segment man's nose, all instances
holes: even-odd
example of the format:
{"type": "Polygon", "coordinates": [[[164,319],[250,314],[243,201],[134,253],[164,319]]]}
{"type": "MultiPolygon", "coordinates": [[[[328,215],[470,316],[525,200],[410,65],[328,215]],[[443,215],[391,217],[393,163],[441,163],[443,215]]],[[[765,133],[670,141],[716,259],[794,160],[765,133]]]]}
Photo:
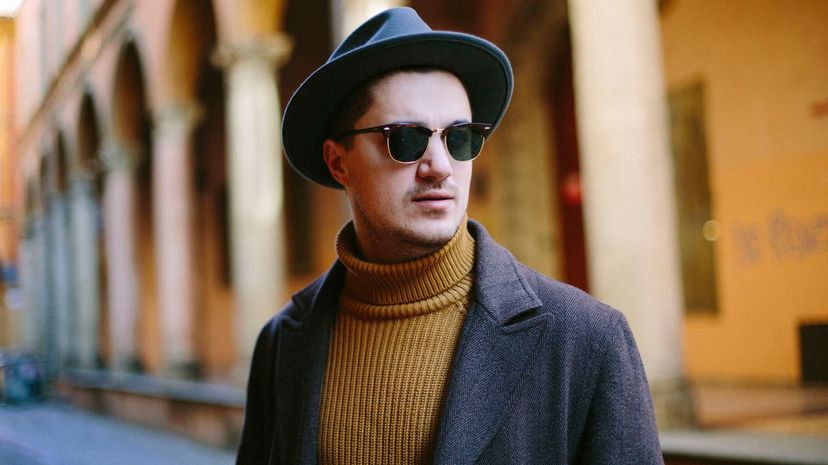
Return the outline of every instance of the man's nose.
{"type": "Polygon", "coordinates": [[[431,135],[427,149],[418,163],[418,176],[424,179],[437,180],[441,180],[447,178],[453,173],[452,160],[448,152],[442,139],[442,132],[438,131],[431,135]]]}

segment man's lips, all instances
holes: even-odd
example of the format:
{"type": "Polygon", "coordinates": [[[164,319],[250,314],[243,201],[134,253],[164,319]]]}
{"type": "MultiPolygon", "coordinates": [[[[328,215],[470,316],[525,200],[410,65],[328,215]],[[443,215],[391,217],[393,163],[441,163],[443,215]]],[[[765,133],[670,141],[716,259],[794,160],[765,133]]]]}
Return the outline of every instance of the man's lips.
{"type": "Polygon", "coordinates": [[[452,192],[443,190],[433,190],[416,194],[412,198],[413,204],[430,210],[447,210],[453,205],[455,197],[452,192]]]}
{"type": "Polygon", "coordinates": [[[430,191],[425,193],[419,194],[413,197],[412,200],[415,202],[430,202],[452,200],[454,199],[454,195],[452,193],[443,191],[430,191]]]}

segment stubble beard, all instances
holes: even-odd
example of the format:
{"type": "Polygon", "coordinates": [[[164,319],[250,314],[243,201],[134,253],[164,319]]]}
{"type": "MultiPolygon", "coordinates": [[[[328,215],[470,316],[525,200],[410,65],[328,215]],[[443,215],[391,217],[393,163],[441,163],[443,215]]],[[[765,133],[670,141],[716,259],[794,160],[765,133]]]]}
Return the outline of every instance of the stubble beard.
{"type": "MultiPolygon", "coordinates": [[[[355,219],[363,225],[358,230],[358,243],[371,243],[374,250],[381,248],[387,253],[405,260],[418,258],[434,252],[443,247],[456,233],[464,216],[459,214],[451,228],[442,228],[435,230],[430,230],[426,227],[417,229],[418,222],[452,215],[455,212],[448,212],[441,210],[427,210],[423,213],[424,219],[411,219],[409,225],[402,222],[386,221],[370,218],[360,206],[358,197],[351,208],[355,219]]],[[[406,193],[403,201],[406,206],[411,203],[414,197],[428,191],[440,188],[452,192],[456,200],[459,194],[456,186],[417,186],[406,193]]],[[[406,208],[399,210],[405,212],[406,208]]]]}

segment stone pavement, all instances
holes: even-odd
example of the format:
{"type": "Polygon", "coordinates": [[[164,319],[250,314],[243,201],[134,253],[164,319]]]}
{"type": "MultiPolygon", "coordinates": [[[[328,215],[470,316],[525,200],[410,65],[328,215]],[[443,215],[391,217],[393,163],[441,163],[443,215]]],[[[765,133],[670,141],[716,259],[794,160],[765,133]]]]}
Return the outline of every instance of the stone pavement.
{"type": "Polygon", "coordinates": [[[758,385],[697,385],[692,388],[699,428],[693,430],[661,432],[661,445],[667,457],[689,457],[695,460],[674,462],[685,464],[719,463],[762,464],[828,465],[828,386],[819,387],[758,385]]]}
{"type": "Polygon", "coordinates": [[[5,465],[186,465],[230,465],[234,463],[234,452],[215,448],[164,432],[132,425],[110,418],[79,410],[58,402],[47,402],[22,406],[0,405],[0,464],[5,465]]]}
{"type": "Polygon", "coordinates": [[[680,430],[660,432],[660,441],[668,464],[672,463],[671,458],[677,457],[692,458],[694,461],[678,463],[709,463],[781,465],[828,465],[828,441],[822,438],[816,437],[745,431],[728,429],[718,430],[698,430],[680,430]]]}
{"type": "MultiPolygon", "coordinates": [[[[692,458],[668,463],[695,464],[714,463],[828,465],[828,388],[725,386],[695,386],[694,393],[700,428],[682,431],[663,431],[661,435],[662,446],[668,458],[692,458]]],[[[167,432],[145,428],[73,408],[64,403],[53,401],[23,406],[0,405],[0,465],[190,465],[231,465],[234,461],[234,452],[207,446],[167,432]]]]}

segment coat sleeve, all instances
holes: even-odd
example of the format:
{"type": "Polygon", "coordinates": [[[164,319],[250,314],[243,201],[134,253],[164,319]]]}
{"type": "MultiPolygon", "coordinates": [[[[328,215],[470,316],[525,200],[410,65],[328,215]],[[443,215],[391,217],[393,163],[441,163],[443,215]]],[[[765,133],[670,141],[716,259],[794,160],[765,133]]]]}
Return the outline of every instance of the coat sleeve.
{"type": "Polygon", "coordinates": [[[626,320],[621,314],[603,344],[603,355],[600,359],[600,372],[589,410],[583,439],[576,463],[595,465],[601,464],[624,465],[663,465],[663,457],[660,447],[649,388],[638,350],[626,320]]]}
{"type": "Polygon", "coordinates": [[[274,318],[263,328],[258,337],[254,350],[248,382],[244,422],[236,460],[236,465],[263,465],[268,463],[273,440],[274,428],[275,364],[275,356],[277,332],[277,320],[274,318]]]}

